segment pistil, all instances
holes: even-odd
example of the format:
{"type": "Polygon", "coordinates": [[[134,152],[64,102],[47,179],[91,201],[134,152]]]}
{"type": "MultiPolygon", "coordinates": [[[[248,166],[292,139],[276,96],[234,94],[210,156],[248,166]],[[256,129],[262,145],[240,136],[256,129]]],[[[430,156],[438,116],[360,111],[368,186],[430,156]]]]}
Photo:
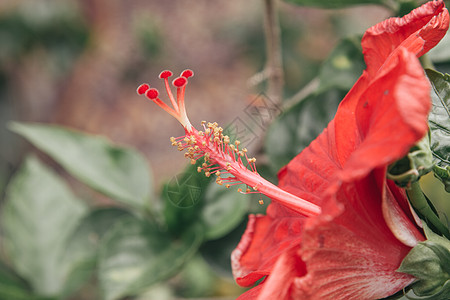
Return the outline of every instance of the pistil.
{"type": "Polygon", "coordinates": [[[159,92],[147,84],[143,84],[138,87],[137,93],[147,97],[179,121],[185,129],[185,135],[177,138],[171,137],[171,143],[181,151],[186,151],[185,156],[195,165],[199,159],[205,160],[197,170],[204,173],[208,177],[213,174],[217,175],[216,182],[220,185],[224,184],[228,188],[235,185],[243,184],[247,186],[244,192],[239,187],[238,192],[245,193],[261,193],[278,202],[306,216],[312,216],[320,214],[321,210],[319,206],[283,190],[261,177],[256,170],[256,159],[248,157],[246,148],[239,149],[240,141],[231,142],[230,137],[223,134],[223,129],[216,123],[210,123],[202,122],[203,131],[198,131],[191,124],[187,116],[184,101],[185,88],[187,84],[187,79],[193,75],[192,70],[186,70],[172,82],[177,89],[177,99],[175,100],[168,83],[168,79],[173,73],[169,71],[164,71],[160,74],[160,78],[164,79],[166,90],[173,108],[170,107],[159,98],[159,92]]]}

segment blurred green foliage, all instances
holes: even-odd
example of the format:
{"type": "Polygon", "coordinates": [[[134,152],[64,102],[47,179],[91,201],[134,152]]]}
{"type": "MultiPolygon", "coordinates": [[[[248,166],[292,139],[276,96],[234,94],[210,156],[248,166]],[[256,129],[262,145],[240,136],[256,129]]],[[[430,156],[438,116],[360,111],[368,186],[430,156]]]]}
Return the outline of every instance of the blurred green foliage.
{"type": "MultiPolygon", "coordinates": [[[[198,165],[189,165],[180,173],[164,183],[160,191],[154,186],[152,173],[145,158],[136,150],[115,145],[101,136],[95,136],[59,126],[27,123],[15,123],[9,127],[24,138],[49,157],[53,168],[34,156],[28,156],[9,182],[1,214],[0,299],[16,300],[29,299],[100,299],[111,300],[128,298],[165,300],[175,297],[235,296],[244,291],[231,283],[230,255],[245,230],[247,213],[263,213],[270,200],[264,197],[264,207],[257,204],[261,196],[257,194],[243,195],[236,192],[236,187],[226,189],[197,171],[198,165]],[[102,199],[102,205],[80,196],[78,191],[67,185],[75,178],[78,185],[97,191],[87,194],[102,199]],[[93,291],[83,292],[90,284],[93,291]],[[70,175],[62,176],[61,168],[70,175]]],[[[365,67],[360,45],[360,35],[346,37],[339,42],[326,60],[314,59],[305,54],[300,42],[304,35],[304,27],[294,25],[289,18],[281,18],[284,69],[286,77],[285,95],[292,96],[311,80],[319,83],[303,97],[284,103],[283,111],[267,129],[263,146],[267,159],[257,167],[260,173],[275,182],[277,172],[311,142],[326,126],[333,117],[340,101],[361,74],[365,67]]],[[[65,72],[90,41],[89,29],[75,10],[46,4],[34,13],[19,11],[9,15],[0,15],[0,106],[7,95],[7,70],[31,51],[44,47],[60,72],[65,72]]],[[[143,17],[136,19],[135,27],[139,51],[155,59],[164,51],[164,39],[156,21],[143,17]]],[[[237,44],[255,69],[262,69],[265,62],[263,32],[261,23],[238,33],[237,44]]],[[[382,0],[355,0],[325,1],[289,0],[295,4],[332,8],[371,3],[386,5],[382,0]]],[[[438,49],[429,56],[442,67],[449,66],[450,56],[447,47],[438,49]]],[[[0,193],[9,175],[8,164],[0,161],[0,193]]],[[[123,81],[135,80],[136,72],[128,70],[123,81]]],[[[405,10],[409,2],[389,1],[398,4],[405,10]]],[[[141,60],[137,57],[131,67],[140,67],[141,60]]],[[[264,82],[256,89],[264,90],[264,82]]]]}

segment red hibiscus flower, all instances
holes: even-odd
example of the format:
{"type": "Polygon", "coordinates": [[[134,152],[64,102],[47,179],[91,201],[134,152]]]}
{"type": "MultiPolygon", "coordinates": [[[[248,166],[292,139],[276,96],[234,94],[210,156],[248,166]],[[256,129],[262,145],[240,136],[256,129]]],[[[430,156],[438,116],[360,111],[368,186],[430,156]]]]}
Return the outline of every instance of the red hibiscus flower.
{"type": "Polygon", "coordinates": [[[449,16],[442,1],[433,1],[422,6],[402,18],[391,18],[369,29],[364,35],[362,43],[367,69],[341,103],[334,119],[317,139],[279,172],[279,187],[320,207],[322,212],[316,216],[306,217],[276,201],[268,207],[266,216],[250,216],[247,229],[232,257],[233,269],[236,280],[240,285],[250,286],[263,277],[263,283],[241,295],[240,299],[346,299],[379,299],[393,294],[415,281],[413,277],[396,271],[411,248],[424,238],[415,225],[404,191],[386,179],[386,169],[389,164],[403,157],[415,143],[427,133],[427,117],[430,107],[429,84],[417,58],[436,45],[448,30],[449,16]]]}

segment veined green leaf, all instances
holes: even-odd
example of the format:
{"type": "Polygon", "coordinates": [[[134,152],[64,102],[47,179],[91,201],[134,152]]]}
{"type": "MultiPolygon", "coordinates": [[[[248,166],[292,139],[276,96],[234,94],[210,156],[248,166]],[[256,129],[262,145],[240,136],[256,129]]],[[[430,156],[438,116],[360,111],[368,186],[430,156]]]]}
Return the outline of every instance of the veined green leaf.
{"type": "Polygon", "coordinates": [[[134,218],[129,218],[117,223],[102,241],[99,260],[99,278],[105,300],[112,300],[119,299],[125,296],[136,295],[142,292],[151,285],[160,281],[165,280],[181,269],[185,262],[195,254],[203,239],[202,228],[195,226],[185,230],[181,237],[175,240],[166,232],[161,231],[153,225],[134,218]]]}
{"type": "Polygon", "coordinates": [[[10,127],[13,131],[21,135],[38,148],[50,156],[63,166],[68,172],[87,185],[112,198],[137,209],[143,209],[149,205],[149,199],[151,191],[151,178],[147,166],[147,162],[141,154],[134,150],[116,146],[103,137],[90,135],[84,133],[54,125],[13,123],[10,127]]]}
{"type": "Polygon", "coordinates": [[[446,191],[450,193],[450,77],[447,73],[445,75],[433,70],[428,69],[426,72],[432,86],[431,99],[432,97],[432,108],[429,117],[429,122],[431,143],[431,148],[435,165],[433,170],[435,175],[444,183],[446,191]]]}
{"type": "Polygon", "coordinates": [[[71,234],[66,248],[63,254],[63,259],[66,263],[67,267],[67,279],[62,293],[63,297],[70,295],[86,282],[90,277],[96,268],[100,242],[105,233],[116,223],[132,215],[124,209],[109,207],[111,208],[101,208],[93,210],[82,219],[79,224],[71,234]]]}
{"type": "Polygon", "coordinates": [[[71,192],[64,182],[35,158],[29,156],[7,188],[6,201],[1,219],[5,234],[4,238],[5,250],[17,272],[30,283],[35,293],[42,296],[54,296],[59,294],[63,288],[65,277],[65,267],[67,262],[61,258],[67,242],[68,236],[78,223],[85,212],[85,207],[71,192]]]}

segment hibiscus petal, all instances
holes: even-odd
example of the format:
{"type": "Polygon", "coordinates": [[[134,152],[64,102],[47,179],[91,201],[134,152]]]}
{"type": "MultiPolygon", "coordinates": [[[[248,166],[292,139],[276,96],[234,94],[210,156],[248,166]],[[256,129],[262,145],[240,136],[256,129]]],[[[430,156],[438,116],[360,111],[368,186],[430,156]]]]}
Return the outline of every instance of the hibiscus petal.
{"type": "Polygon", "coordinates": [[[348,132],[357,132],[360,143],[352,152],[345,163],[344,168],[340,175],[342,180],[349,181],[358,176],[362,176],[378,166],[389,164],[403,157],[415,143],[425,135],[428,129],[427,122],[428,113],[431,107],[430,92],[430,87],[419,62],[415,55],[404,48],[399,48],[395,56],[390,57],[388,66],[386,65],[382,76],[377,76],[370,84],[360,98],[356,107],[355,117],[357,128],[336,128],[348,132]]]}
{"type": "Polygon", "coordinates": [[[300,217],[295,213],[279,205],[271,204],[272,213],[278,216],[275,220],[270,216],[260,216],[250,215],[247,228],[239,244],[232,254],[232,260],[233,274],[237,283],[243,286],[251,286],[258,280],[264,276],[270,274],[281,253],[299,245],[301,240],[301,231],[306,218],[300,217]],[[280,210],[275,212],[274,210],[280,210]]]}
{"type": "MultiPolygon", "coordinates": [[[[333,143],[331,139],[341,135],[336,131],[355,132],[355,149],[347,155],[347,161],[342,161],[342,170],[336,169],[337,177],[326,193],[321,215],[307,220],[302,237],[301,255],[309,270],[305,277],[297,280],[297,292],[305,298],[312,299],[370,299],[381,298],[392,294],[413,281],[413,277],[395,272],[405,255],[409,252],[411,245],[406,245],[423,238],[412,221],[405,216],[399,205],[387,209],[390,213],[387,224],[382,211],[382,203],[391,204],[391,198],[387,198],[385,173],[387,164],[402,157],[427,130],[427,113],[430,105],[428,84],[415,55],[402,48],[390,60],[392,64],[385,68],[383,76],[378,76],[370,83],[357,102],[355,110],[356,128],[351,123],[348,128],[331,123],[327,130],[314,141],[314,145],[320,145],[324,149],[333,143]],[[408,237],[401,236],[401,241],[390,230],[397,232],[398,227],[388,225],[394,219],[411,233],[408,237]],[[332,134],[333,128],[337,134],[332,134]]],[[[318,152],[307,148],[293,160],[298,165],[315,161],[334,160],[336,148],[328,147],[330,154],[323,156],[315,156],[318,152]]],[[[301,175],[288,167],[289,172],[280,179],[280,186],[287,189],[285,185],[301,175]]],[[[339,110],[334,122],[341,117],[339,110]]],[[[312,194],[318,194],[313,190],[308,190],[312,194]]]]}
{"type": "Polygon", "coordinates": [[[296,278],[303,276],[305,267],[298,255],[298,249],[294,247],[283,253],[276,262],[271,272],[271,276],[262,283],[261,283],[256,287],[241,295],[237,300],[265,300],[269,299],[286,300],[293,300],[292,295],[292,285],[296,278]]]}
{"type": "Polygon", "coordinates": [[[295,283],[296,289],[295,293],[299,299],[344,299],[348,300],[377,299],[391,295],[414,281],[414,277],[396,271],[405,255],[409,252],[410,248],[401,243],[391,232],[384,220],[381,208],[383,193],[385,170],[379,169],[362,178],[349,183],[344,183],[340,186],[335,186],[336,190],[330,197],[323,208],[323,213],[316,218],[310,218],[306,223],[302,241],[301,256],[307,266],[307,275],[297,279],[295,283]]]}
{"type": "MultiPolygon", "coordinates": [[[[415,247],[417,243],[424,240],[423,235],[419,232],[415,226],[412,226],[411,217],[406,214],[410,211],[408,210],[404,210],[400,205],[399,200],[398,202],[399,197],[396,198],[391,190],[387,184],[385,187],[385,194],[383,198],[382,205],[382,210],[384,218],[387,224],[391,231],[396,237],[400,241],[404,244],[410,247],[415,247]]],[[[403,194],[401,198],[405,199],[406,198],[403,194]]]]}
{"type": "Polygon", "coordinates": [[[401,18],[390,18],[368,29],[362,39],[362,45],[368,72],[372,77],[396,48],[397,49],[400,45],[419,56],[427,52],[437,44],[443,37],[448,30],[449,16],[448,12],[445,8],[443,0],[431,1],[414,10],[410,13],[401,18]]]}
{"type": "MultiPolygon", "coordinates": [[[[427,51],[443,37],[449,21],[448,14],[441,0],[426,4],[402,19],[392,19],[374,27],[365,35],[363,44],[368,68],[341,103],[335,118],[318,138],[279,172],[279,187],[322,206],[322,215],[308,219],[272,203],[266,217],[260,216],[253,224],[249,221],[249,227],[240,245],[233,266],[238,272],[238,283],[247,285],[264,276],[270,274],[256,292],[245,293],[254,296],[266,290],[273,293],[272,284],[285,292],[288,287],[294,299],[373,299],[388,296],[412,282],[415,278],[395,271],[413,243],[423,238],[414,225],[411,214],[407,211],[407,198],[395,188],[388,194],[385,174],[387,165],[405,155],[412,145],[425,134],[429,107],[428,84],[416,57],[427,51]],[[295,276],[294,285],[288,280],[282,287],[279,281],[272,279],[279,262],[283,266],[284,254],[296,248],[300,244],[300,256],[306,264],[308,272],[305,276],[295,276]],[[400,222],[409,233],[406,237],[399,235],[395,222],[400,222]]],[[[303,266],[299,268],[301,274],[306,271],[303,266]]],[[[280,297],[284,294],[274,294],[280,297]]]]}

